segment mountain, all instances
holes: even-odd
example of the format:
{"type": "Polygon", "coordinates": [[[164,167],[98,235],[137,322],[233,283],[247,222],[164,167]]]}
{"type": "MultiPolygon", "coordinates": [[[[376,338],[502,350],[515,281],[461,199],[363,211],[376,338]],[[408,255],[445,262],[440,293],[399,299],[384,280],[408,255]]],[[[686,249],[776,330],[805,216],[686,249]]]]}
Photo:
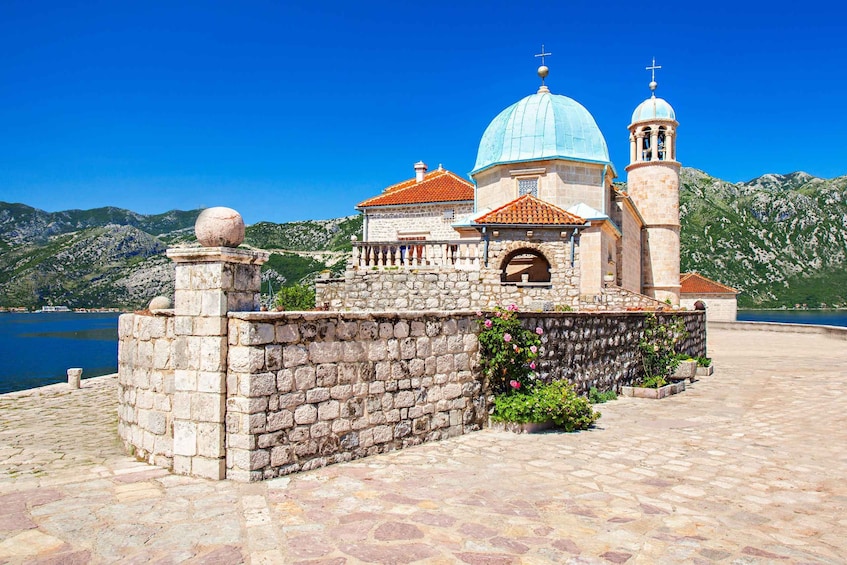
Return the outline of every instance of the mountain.
{"type": "Polygon", "coordinates": [[[819,308],[822,304],[847,306],[847,176],[824,180],[800,171],[786,175],[767,174],[747,182],[731,183],[714,178],[699,170],[684,167],[681,173],[680,213],[681,219],[681,270],[698,272],[740,290],[739,307],[792,307],[797,303],[819,308]]]}
{"type": "MultiPolygon", "coordinates": [[[[44,305],[66,305],[70,307],[106,307],[141,308],[155,295],[173,295],[174,265],[163,255],[168,246],[196,244],[193,227],[200,210],[168,212],[149,216],[113,207],[90,210],[73,210],[51,213],[24,205],[0,202],[0,307],[18,307],[37,308],[44,305]]],[[[352,217],[281,224],[263,223],[247,227],[245,245],[270,250],[271,258],[263,268],[263,281],[270,281],[274,290],[285,284],[311,281],[324,269],[341,272],[351,247],[350,236],[361,231],[361,217],[352,217]]]]}
{"type": "MultiPolygon", "coordinates": [[[[696,271],[740,290],[739,306],[756,307],[847,305],[847,176],[824,180],[799,171],[788,175],[768,174],[743,183],[728,183],[693,168],[681,169],[681,271],[696,271]]],[[[0,307],[19,306],[35,308],[48,304],[76,307],[107,307],[140,308],[158,294],[173,295],[174,266],[163,254],[168,246],[196,244],[192,228],[200,210],[144,215],[113,207],[50,213],[21,204],[0,203],[0,307]]],[[[358,215],[334,219],[278,224],[263,222],[247,227],[245,245],[271,251],[271,258],[263,267],[262,278],[273,289],[298,282],[311,283],[321,270],[342,273],[351,248],[350,236],[361,233],[362,217],[358,215]]]]}

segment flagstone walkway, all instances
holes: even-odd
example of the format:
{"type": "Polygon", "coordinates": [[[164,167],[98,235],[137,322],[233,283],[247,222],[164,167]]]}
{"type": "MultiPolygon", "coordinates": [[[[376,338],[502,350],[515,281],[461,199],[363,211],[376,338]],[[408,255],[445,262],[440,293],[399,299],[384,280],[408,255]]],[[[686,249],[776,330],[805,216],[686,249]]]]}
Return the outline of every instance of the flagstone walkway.
{"type": "Polygon", "coordinates": [[[847,346],[826,336],[710,329],[709,342],[717,373],[692,385],[683,394],[662,400],[622,399],[598,407],[604,413],[595,430],[574,434],[517,435],[487,431],[262,483],[244,484],[173,476],[127,457],[116,439],[115,378],[88,379],[81,390],[70,392],[64,384],[0,396],[0,563],[76,564],[89,563],[296,563],[300,564],[409,563],[529,564],[570,563],[845,563],[847,552],[847,346]]]}

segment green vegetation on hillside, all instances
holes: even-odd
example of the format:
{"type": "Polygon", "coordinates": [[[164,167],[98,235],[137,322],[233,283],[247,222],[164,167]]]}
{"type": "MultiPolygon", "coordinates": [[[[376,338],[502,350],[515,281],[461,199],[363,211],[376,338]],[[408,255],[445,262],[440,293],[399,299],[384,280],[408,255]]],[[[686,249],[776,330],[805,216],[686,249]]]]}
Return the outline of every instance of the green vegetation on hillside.
{"type": "MultiPolygon", "coordinates": [[[[695,169],[683,168],[681,174],[680,212],[681,220],[681,271],[695,271],[740,290],[739,307],[792,307],[796,304],[847,306],[847,176],[823,180],[801,172],[784,175],[769,174],[744,183],[727,183],[695,169]]],[[[196,244],[192,228],[200,210],[144,215],[111,207],[50,213],[21,204],[0,203],[0,306],[26,306],[34,308],[49,304],[65,304],[72,307],[142,307],[156,294],[172,295],[174,267],[163,253],[168,246],[196,244]]],[[[316,275],[327,268],[335,275],[342,275],[351,246],[350,236],[361,234],[363,217],[358,216],[277,224],[266,222],[247,227],[245,245],[271,250],[271,259],[263,266],[262,277],[276,289],[297,284],[311,285],[316,275]]]]}
{"type": "Polygon", "coordinates": [[[273,253],[267,262],[262,266],[262,271],[272,270],[277,272],[285,278],[284,286],[292,286],[301,283],[311,275],[318,273],[326,268],[325,264],[314,260],[307,257],[303,257],[292,253],[285,253],[279,254],[273,253]]]}
{"type": "Polygon", "coordinates": [[[245,242],[254,247],[265,249],[282,249],[292,251],[348,251],[352,249],[350,237],[361,233],[362,228],[363,216],[358,215],[329,220],[292,222],[283,224],[276,224],[268,222],[261,222],[247,228],[245,242]]]}
{"type": "Polygon", "coordinates": [[[792,307],[797,304],[847,305],[843,282],[847,265],[847,177],[824,180],[799,172],[784,176],[769,174],[745,183],[727,183],[696,170],[683,168],[680,200],[681,230],[681,270],[698,272],[740,290],[739,307],[792,307]]]}

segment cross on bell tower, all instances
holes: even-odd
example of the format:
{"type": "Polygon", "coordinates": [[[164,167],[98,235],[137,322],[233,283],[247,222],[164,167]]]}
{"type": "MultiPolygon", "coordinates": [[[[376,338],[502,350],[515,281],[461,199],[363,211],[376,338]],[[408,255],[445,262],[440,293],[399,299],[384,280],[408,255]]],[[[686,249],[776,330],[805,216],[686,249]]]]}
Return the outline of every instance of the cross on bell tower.
{"type": "Polygon", "coordinates": [[[645,68],[645,70],[651,71],[651,82],[649,83],[649,87],[653,93],[653,96],[655,96],[655,91],[657,86],[657,82],[655,80],[655,70],[663,68],[661,66],[657,66],[655,56],[652,60],[652,65],[645,68]]]}

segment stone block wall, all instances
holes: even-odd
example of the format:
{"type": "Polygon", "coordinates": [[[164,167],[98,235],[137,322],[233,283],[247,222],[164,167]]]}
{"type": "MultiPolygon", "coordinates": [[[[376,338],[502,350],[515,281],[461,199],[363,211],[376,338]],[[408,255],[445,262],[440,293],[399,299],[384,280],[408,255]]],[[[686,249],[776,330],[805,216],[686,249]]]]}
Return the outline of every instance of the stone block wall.
{"type": "MultiPolygon", "coordinates": [[[[587,394],[590,388],[595,387],[600,391],[613,390],[620,392],[620,386],[632,384],[642,373],[638,344],[646,317],[644,312],[599,312],[595,313],[568,313],[520,314],[524,325],[527,329],[544,328],[542,339],[543,350],[539,360],[539,375],[546,381],[566,380],[572,383],[580,394],[587,394]]],[[[675,316],[683,317],[688,335],[679,345],[679,352],[695,356],[706,356],[706,334],[705,317],[700,312],[657,313],[660,322],[666,322],[675,316]]]]}
{"type": "Polygon", "coordinates": [[[118,326],[119,338],[118,361],[119,368],[118,389],[118,433],[128,451],[133,452],[140,459],[159,466],[171,468],[173,464],[173,415],[174,365],[173,346],[175,337],[172,311],[163,311],[156,314],[125,314],[120,316],[118,326]]]}
{"type": "MultiPolygon", "coordinates": [[[[305,313],[233,312],[228,314],[222,408],[211,392],[203,393],[202,371],[185,407],[180,405],[174,379],[179,338],[172,313],[122,315],[120,322],[120,375],[119,432],[128,449],[146,461],[192,475],[208,476],[206,450],[220,448],[225,455],[225,473],[211,478],[260,480],[466,433],[484,427],[487,417],[487,399],[482,376],[478,372],[477,316],[472,312],[408,312],[309,312],[305,313]],[[181,471],[174,455],[177,423],[181,420],[194,423],[192,468],[181,471]],[[220,440],[216,428],[204,433],[220,418],[226,425],[220,440]],[[203,402],[212,397],[214,405],[203,402]]],[[[640,375],[638,342],[647,312],[520,313],[526,328],[544,328],[539,372],[544,381],[567,379],[583,394],[591,388],[618,390],[640,375]]],[[[704,312],[657,313],[660,321],[683,317],[688,335],[678,349],[693,356],[706,355],[706,325],[704,312]]],[[[193,352],[201,364],[202,348],[193,352]]]]}
{"type": "MultiPolygon", "coordinates": [[[[500,283],[500,269],[483,269],[479,271],[459,271],[452,269],[430,269],[424,270],[371,271],[359,270],[346,271],[344,279],[316,280],[316,304],[327,305],[333,310],[393,310],[412,311],[429,310],[438,311],[462,309],[488,309],[498,305],[515,303],[527,309],[534,304],[567,305],[574,307],[579,301],[578,285],[567,284],[556,287],[543,284],[500,283]]],[[[577,277],[571,269],[564,277],[577,277]]]]}
{"type": "Polygon", "coordinates": [[[428,312],[340,314],[322,313],[233,313],[230,318],[226,424],[227,478],[242,480],[260,480],[466,433],[483,427],[487,414],[482,386],[476,370],[478,345],[473,314],[428,312]]]}
{"type": "Polygon", "coordinates": [[[364,236],[364,241],[396,241],[402,237],[416,236],[428,240],[450,240],[456,238],[456,231],[452,226],[461,216],[470,214],[474,211],[472,202],[453,202],[441,204],[419,204],[412,206],[373,207],[365,210],[366,232],[364,236]]]}

